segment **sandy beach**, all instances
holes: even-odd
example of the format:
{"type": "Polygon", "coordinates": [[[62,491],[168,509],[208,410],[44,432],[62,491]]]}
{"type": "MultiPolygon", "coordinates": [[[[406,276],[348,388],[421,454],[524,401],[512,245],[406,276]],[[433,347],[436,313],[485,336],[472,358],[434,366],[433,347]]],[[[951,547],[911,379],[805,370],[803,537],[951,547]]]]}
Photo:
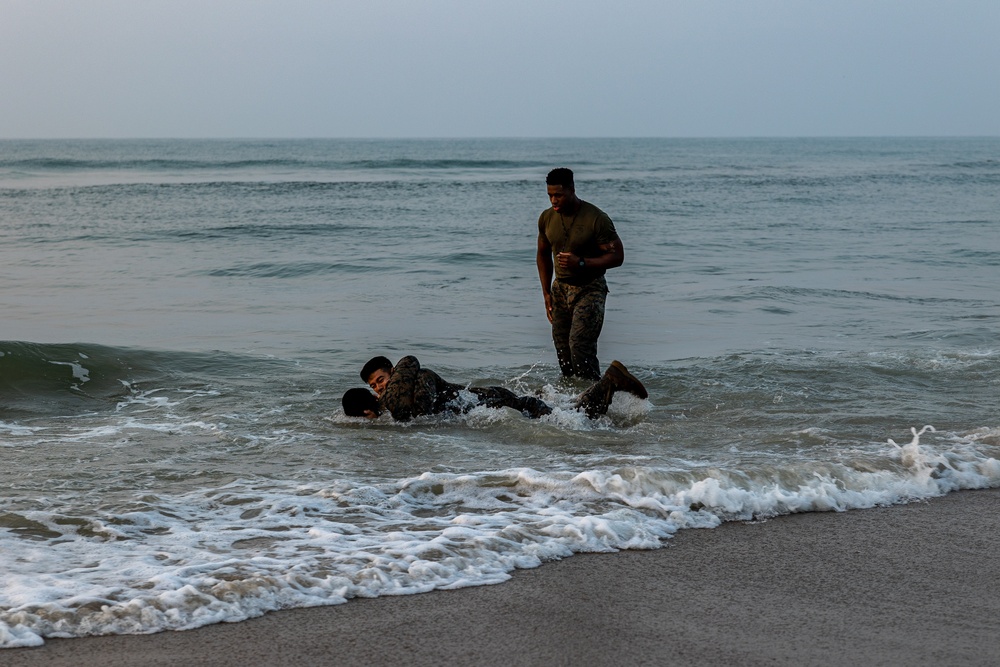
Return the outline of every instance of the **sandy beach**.
{"type": "Polygon", "coordinates": [[[48,640],[43,647],[0,651],[0,664],[13,666],[148,665],[669,665],[995,665],[1000,658],[1000,490],[962,492],[911,505],[836,513],[799,514],[757,523],[731,523],[712,530],[684,530],[660,550],[581,555],[517,573],[505,584],[407,596],[352,601],[339,606],[281,611],[238,624],[220,624],[186,632],[48,640]]]}

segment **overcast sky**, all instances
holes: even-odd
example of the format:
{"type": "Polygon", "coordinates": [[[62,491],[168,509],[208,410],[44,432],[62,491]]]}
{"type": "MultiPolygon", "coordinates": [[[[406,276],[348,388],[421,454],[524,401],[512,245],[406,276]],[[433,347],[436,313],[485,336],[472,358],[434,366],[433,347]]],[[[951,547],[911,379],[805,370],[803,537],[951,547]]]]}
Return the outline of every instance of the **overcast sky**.
{"type": "Polygon", "coordinates": [[[1000,135],[1000,0],[46,0],[0,0],[0,137],[610,137],[940,135],[1000,135]]]}

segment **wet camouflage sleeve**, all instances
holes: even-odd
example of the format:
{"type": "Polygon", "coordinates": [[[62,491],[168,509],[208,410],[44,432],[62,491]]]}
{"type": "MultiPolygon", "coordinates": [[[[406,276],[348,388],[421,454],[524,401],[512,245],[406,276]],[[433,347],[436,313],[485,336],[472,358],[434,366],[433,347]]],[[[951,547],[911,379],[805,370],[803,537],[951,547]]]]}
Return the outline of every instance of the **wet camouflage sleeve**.
{"type": "Polygon", "coordinates": [[[413,417],[418,416],[432,414],[435,412],[435,404],[437,395],[436,376],[434,373],[426,369],[419,369],[413,391],[413,417]]]}
{"type": "Polygon", "coordinates": [[[385,390],[379,400],[384,411],[388,411],[396,421],[406,421],[421,414],[427,414],[422,410],[426,399],[422,391],[419,399],[415,399],[420,373],[420,366],[418,360],[412,356],[406,356],[399,361],[393,369],[385,390]]]}

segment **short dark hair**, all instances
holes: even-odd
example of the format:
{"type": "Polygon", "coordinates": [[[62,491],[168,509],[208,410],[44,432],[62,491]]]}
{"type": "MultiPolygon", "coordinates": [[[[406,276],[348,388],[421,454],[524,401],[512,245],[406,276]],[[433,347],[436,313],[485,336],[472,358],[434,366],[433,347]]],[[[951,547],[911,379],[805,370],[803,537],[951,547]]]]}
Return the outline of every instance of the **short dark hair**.
{"type": "Polygon", "coordinates": [[[546,185],[559,185],[571,190],[575,190],[574,181],[574,173],[568,168],[563,167],[551,170],[546,177],[546,185]]]}
{"type": "Polygon", "coordinates": [[[368,389],[360,388],[353,388],[346,391],[342,399],[342,404],[345,414],[352,417],[361,417],[365,416],[365,412],[370,410],[377,415],[381,414],[377,398],[368,389]]]}
{"type": "Polygon", "coordinates": [[[378,370],[384,370],[387,372],[391,373],[393,366],[392,362],[387,358],[383,356],[376,356],[368,361],[364,366],[360,372],[361,379],[367,383],[372,375],[378,370]]]}

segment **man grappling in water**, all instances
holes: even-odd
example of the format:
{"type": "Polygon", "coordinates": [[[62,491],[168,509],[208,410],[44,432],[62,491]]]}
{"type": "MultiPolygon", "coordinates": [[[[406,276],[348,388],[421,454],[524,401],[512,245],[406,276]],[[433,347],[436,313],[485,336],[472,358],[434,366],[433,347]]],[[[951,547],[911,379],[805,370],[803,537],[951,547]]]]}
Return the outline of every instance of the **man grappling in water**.
{"type": "MultiPolygon", "coordinates": [[[[480,405],[492,408],[510,407],[531,418],[537,418],[552,412],[552,408],[539,399],[531,396],[518,396],[504,387],[466,387],[445,381],[435,372],[422,368],[414,356],[406,356],[393,366],[388,358],[379,356],[372,359],[362,368],[361,377],[375,393],[359,388],[348,390],[343,397],[343,408],[347,416],[376,418],[387,411],[396,421],[405,421],[418,416],[448,412],[463,412],[480,405]],[[464,390],[474,395],[475,403],[462,403],[459,395],[464,390]]],[[[606,413],[615,393],[622,390],[643,399],[649,397],[646,388],[620,362],[614,361],[601,378],[578,398],[575,408],[593,419],[606,413]]]]}

